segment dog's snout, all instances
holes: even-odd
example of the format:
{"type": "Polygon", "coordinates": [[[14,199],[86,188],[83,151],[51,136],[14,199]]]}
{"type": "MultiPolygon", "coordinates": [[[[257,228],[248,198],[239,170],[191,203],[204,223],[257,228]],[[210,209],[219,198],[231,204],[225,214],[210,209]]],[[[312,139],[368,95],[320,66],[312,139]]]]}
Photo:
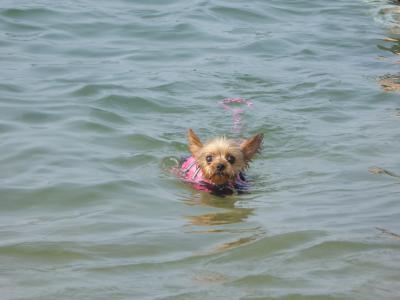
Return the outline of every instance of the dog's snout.
{"type": "Polygon", "coordinates": [[[217,170],[219,171],[223,171],[225,169],[225,165],[221,163],[220,162],[217,166],[217,170]]]}

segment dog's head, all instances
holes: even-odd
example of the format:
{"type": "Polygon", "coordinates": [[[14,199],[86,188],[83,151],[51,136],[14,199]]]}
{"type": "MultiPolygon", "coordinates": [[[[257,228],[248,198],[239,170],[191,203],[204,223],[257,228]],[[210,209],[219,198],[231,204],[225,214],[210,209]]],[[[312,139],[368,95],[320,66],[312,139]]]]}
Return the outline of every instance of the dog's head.
{"type": "Polygon", "coordinates": [[[240,143],[234,142],[236,141],[224,137],[216,138],[204,144],[200,140],[198,136],[194,133],[192,129],[188,130],[189,149],[202,171],[205,178],[216,185],[221,185],[235,179],[238,173],[248,167],[249,163],[255,154],[260,151],[263,140],[263,134],[258,134],[240,143]]]}

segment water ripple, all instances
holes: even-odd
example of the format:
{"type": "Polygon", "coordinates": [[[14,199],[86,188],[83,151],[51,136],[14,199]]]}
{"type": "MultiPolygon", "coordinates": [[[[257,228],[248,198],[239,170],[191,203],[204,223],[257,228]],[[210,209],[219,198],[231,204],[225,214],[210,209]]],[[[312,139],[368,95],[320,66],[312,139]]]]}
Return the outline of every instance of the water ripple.
{"type": "Polygon", "coordinates": [[[399,235],[399,182],[396,177],[369,173],[368,168],[374,165],[399,175],[398,95],[396,90],[399,16],[398,6],[392,1],[278,1],[132,0],[96,1],[3,0],[0,10],[0,173],[0,242],[2,299],[226,299],[398,299],[399,241],[374,229],[379,227],[399,235]],[[246,172],[251,186],[249,193],[222,198],[192,189],[164,169],[188,153],[187,128],[193,128],[204,141],[218,135],[241,139],[263,131],[265,138],[264,148],[246,172]],[[241,114],[241,133],[232,132],[232,112],[222,109],[218,103],[226,97],[244,97],[255,104],[241,114]]]}

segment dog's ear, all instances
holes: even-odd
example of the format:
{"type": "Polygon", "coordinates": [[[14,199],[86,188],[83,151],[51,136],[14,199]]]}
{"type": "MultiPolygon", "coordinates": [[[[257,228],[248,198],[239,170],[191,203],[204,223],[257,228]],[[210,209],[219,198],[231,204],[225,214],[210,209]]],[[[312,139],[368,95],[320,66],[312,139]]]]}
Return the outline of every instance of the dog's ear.
{"type": "Polygon", "coordinates": [[[191,128],[190,130],[189,128],[188,133],[189,149],[190,151],[193,155],[195,158],[197,155],[197,154],[203,146],[199,138],[194,132],[191,128]]]}
{"type": "Polygon", "coordinates": [[[256,153],[260,152],[263,141],[264,135],[262,134],[258,134],[241,143],[240,147],[242,151],[244,158],[245,162],[248,163],[256,153]]]}

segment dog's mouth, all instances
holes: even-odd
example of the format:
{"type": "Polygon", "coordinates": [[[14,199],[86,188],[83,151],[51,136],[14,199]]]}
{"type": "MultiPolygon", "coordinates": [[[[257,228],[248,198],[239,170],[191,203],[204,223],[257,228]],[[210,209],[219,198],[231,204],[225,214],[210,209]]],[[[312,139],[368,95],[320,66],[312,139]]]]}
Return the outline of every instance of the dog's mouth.
{"type": "Polygon", "coordinates": [[[216,171],[215,175],[221,177],[223,177],[227,175],[223,172],[225,171],[216,171]]]}
{"type": "Polygon", "coordinates": [[[220,171],[216,171],[211,175],[209,179],[215,184],[218,185],[226,184],[230,180],[232,179],[232,176],[228,173],[222,170],[220,171]]]}

